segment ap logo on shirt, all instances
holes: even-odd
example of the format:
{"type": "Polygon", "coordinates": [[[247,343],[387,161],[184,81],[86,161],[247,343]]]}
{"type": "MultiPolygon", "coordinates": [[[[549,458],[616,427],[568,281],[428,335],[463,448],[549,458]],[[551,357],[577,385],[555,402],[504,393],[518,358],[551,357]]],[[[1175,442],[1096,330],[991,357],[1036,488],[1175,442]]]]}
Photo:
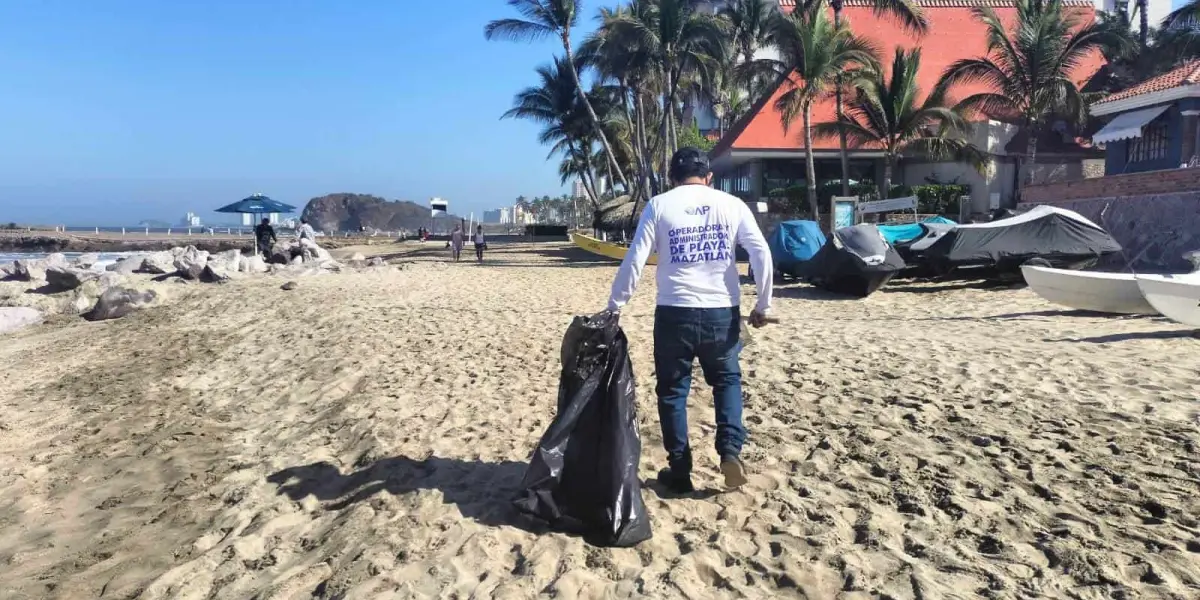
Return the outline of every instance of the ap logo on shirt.
{"type": "Polygon", "coordinates": [[[685,209],[685,213],[691,216],[707,215],[710,210],[710,206],[699,206],[695,207],[690,207],[685,209]]]}

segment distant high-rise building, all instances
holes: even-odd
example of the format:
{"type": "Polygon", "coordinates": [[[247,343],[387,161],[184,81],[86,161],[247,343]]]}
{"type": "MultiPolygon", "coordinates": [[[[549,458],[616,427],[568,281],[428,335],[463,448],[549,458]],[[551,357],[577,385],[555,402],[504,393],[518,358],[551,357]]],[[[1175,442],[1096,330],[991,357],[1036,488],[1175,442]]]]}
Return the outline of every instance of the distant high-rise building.
{"type": "Polygon", "coordinates": [[[582,180],[583,179],[576,179],[573,184],[572,191],[572,197],[577,198],[586,198],[587,196],[586,189],[582,180]]]}
{"type": "Polygon", "coordinates": [[[502,223],[502,220],[504,209],[496,209],[494,210],[487,210],[483,212],[483,223],[488,224],[498,224],[502,223]]]}
{"type": "Polygon", "coordinates": [[[180,224],[184,227],[202,227],[202,222],[199,216],[189,211],[182,219],[180,224]]]}

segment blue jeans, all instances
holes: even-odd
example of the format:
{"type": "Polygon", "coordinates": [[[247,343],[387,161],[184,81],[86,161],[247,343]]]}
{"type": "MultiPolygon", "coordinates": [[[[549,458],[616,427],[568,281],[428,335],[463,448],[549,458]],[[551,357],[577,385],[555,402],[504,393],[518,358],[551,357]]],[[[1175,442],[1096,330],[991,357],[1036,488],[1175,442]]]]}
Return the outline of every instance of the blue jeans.
{"type": "Polygon", "coordinates": [[[687,401],[690,389],[693,362],[698,358],[706,381],[713,389],[717,423],[716,450],[720,457],[739,457],[746,435],[742,420],[743,406],[741,388],[740,349],[740,310],[736,308],[690,308],[658,306],[655,313],[654,330],[654,355],[657,380],[656,391],[664,445],[672,471],[682,475],[691,473],[692,461],[688,434],[687,401]]]}

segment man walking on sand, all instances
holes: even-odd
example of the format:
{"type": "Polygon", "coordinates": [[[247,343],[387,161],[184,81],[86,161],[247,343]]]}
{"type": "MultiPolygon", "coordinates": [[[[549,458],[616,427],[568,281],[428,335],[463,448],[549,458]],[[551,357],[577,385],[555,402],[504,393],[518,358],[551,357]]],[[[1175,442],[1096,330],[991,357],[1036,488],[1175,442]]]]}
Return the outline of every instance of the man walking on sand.
{"type": "Polygon", "coordinates": [[[757,303],[748,320],[753,327],[765,326],[771,300],[774,270],[768,246],[748,206],[736,197],[711,188],[712,174],[706,154],[697,148],[681,148],[671,159],[669,176],[675,188],[651,199],[643,212],[632,243],[625,256],[612,287],[608,310],[616,312],[625,305],[633,294],[650,253],[656,252],[658,293],[654,321],[654,354],[659,417],[669,466],[658,474],[659,481],[676,494],[692,492],[692,455],[688,438],[687,404],[693,362],[698,359],[707,383],[713,388],[717,422],[716,448],[727,487],[736,488],[746,483],[745,466],[739,458],[746,435],[742,420],[740,352],[740,291],[734,244],[746,248],[757,279],[757,303]]]}

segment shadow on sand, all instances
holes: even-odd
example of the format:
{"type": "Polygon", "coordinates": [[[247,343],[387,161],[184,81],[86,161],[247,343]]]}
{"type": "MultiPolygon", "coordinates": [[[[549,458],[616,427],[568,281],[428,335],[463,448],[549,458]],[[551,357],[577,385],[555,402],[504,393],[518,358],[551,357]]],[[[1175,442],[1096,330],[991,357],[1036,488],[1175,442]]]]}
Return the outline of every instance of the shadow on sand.
{"type": "Polygon", "coordinates": [[[1103,344],[1130,341],[1149,340],[1200,339],[1200,331],[1190,330],[1176,330],[1174,331],[1135,332],[1080,338],[1047,339],[1043,341],[1061,343],[1076,343],[1103,344]]]}
{"type": "Polygon", "coordinates": [[[311,495],[324,502],[327,510],[339,511],[370,499],[381,491],[400,496],[424,489],[441,491],[445,503],[456,505],[462,515],[481,524],[493,527],[509,526],[535,533],[544,533],[551,530],[539,522],[518,512],[512,503],[527,466],[524,462],[503,461],[498,463],[452,459],[433,456],[421,461],[400,456],[382,459],[345,475],[335,466],[325,462],[283,469],[267,477],[267,481],[279,487],[279,493],[297,501],[311,495]]]}

